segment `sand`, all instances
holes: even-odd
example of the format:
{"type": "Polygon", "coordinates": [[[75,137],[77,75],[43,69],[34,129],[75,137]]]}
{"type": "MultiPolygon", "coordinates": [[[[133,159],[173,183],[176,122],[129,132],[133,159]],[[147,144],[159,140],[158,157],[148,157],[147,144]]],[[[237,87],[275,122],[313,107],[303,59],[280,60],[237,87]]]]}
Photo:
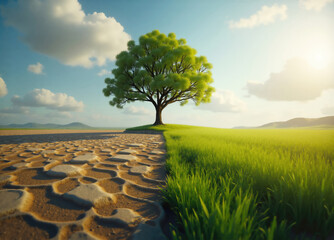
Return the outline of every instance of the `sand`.
{"type": "Polygon", "coordinates": [[[161,196],[160,192],[165,182],[165,143],[162,134],[126,133],[120,130],[0,130],[0,186],[1,196],[8,196],[6,202],[13,196],[12,189],[18,189],[26,194],[24,198],[9,211],[6,207],[0,208],[0,239],[73,239],[79,236],[94,239],[162,239],[166,238],[161,229],[161,224],[166,222],[165,213],[161,205],[161,196]]]}

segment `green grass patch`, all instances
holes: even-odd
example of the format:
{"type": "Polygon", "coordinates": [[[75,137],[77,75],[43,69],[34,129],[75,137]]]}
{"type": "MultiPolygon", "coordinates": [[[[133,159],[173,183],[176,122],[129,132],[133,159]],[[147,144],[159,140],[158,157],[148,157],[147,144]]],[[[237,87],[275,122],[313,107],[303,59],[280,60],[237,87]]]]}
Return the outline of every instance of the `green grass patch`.
{"type": "Polygon", "coordinates": [[[169,174],[164,192],[165,200],[178,217],[179,224],[173,234],[175,239],[310,239],[314,238],[325,239],[333,233],[334,225],[334,173],[333,169],[334,149],[334,130],[304,129],[221,129],[175,125],[151,126],[141,126],[138,130],[156,130],[163,131],[166,139],[168,156],[167,167],[169,174]]]}

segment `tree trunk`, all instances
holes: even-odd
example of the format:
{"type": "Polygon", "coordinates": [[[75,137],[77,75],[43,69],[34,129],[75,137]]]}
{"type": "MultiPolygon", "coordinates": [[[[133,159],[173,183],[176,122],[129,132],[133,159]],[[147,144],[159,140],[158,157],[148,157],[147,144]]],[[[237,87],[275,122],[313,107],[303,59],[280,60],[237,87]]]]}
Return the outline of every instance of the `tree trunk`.
{"type": "Polygon", "coordinates": [[[160,107],[156,107],[156,119],[154,124],[152,125],[163,125],[162,118],[162,108],[160,107]]]}

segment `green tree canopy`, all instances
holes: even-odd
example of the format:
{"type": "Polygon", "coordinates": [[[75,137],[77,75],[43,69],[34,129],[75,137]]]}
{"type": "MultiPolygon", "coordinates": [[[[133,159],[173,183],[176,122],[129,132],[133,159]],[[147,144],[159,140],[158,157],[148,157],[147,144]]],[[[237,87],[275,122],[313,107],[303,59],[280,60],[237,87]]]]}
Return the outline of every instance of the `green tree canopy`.
{"type": "Polygon", "coordinates": [[[196,56],[196,50],[187,45],[185,39],[177,39],[175,34],[171,32],[168,36],[155,30],[140,37],[138,46],[133,40],[128,42],[128,50],[124,51],[117,55],[116,60],[116,68],[112,70],[114,78],[106,78],[104,82],[108,85],[102,90],[106,97],[113,96],[110,105],[122,108],[127,103],[135,101],[144,101],[151,102],[154,106],[156,110],[156,119],[154,125],[163,124],[161,116],[162,110],[171,103],[178,102],[182,105],[186,104],[189,100],[193,100],[197,104],[209,102],[214,88],[210,85],[213,81],[211,71],[212,66],[204,56],[196,56]]]}

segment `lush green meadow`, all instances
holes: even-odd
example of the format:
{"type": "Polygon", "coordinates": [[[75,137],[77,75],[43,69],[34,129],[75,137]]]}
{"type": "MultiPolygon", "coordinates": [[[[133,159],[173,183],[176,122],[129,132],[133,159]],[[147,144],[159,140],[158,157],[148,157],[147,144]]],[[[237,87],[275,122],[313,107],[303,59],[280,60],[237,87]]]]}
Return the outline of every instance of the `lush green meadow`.
{"type": "Polygon", "coordinates": [[[334,149],[334,130],[302,129],[220,129],[174,125],[166,125],[157,127],[142,127],[138,129],[150,129],[163,130],[167,143],[167,150],[168,154],[167,165],[169,173],[167,186],[164,192],[166,201],[178,217],[179,225],[175,228],[174,235],[175,239],[325,239],[333,235],[334,223],[334,173],[333,169],[334,149]]]}

